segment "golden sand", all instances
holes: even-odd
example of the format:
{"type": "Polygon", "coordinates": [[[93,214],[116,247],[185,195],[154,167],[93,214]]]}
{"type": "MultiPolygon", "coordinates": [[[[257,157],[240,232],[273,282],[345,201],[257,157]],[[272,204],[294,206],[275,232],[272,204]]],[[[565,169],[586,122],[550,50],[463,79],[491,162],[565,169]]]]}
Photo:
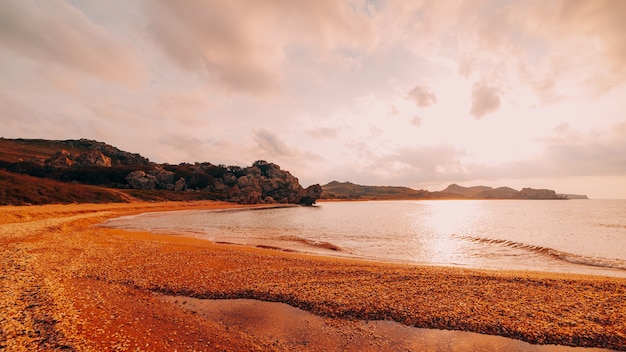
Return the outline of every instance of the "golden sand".
{"type": "Polygon", "coordinates": [[[626,350],[626,283],[624,279],[539,273],[486,271],[376,263],[289,253],[238,246],[220,245],[192,238],[108,229],[92,226],[109,218],[151,211],[224,208],[236,206],[229,203],[211,202],[172,203],[88,204],[0,208],[0,350],[163,350],[293,350],[293,345],[218,323],[163,299],[162,295],[202,298],[247,298],[286,303],[325,317],[335,317],[349,326],[350,319],[390,320],[417,327],[470,331],[509,337],[530,342],[608,348],[626,350]]]}

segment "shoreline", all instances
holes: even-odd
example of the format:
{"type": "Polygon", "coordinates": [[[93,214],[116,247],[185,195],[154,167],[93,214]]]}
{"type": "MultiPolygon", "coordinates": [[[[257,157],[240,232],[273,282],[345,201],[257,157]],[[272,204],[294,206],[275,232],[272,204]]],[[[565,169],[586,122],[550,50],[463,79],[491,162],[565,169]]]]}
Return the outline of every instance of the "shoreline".
{"type": "MultiPolygon", "coordinates": [[[[543,263],[526,264],[514,262],[491,262],[487,261],[471,263],[439,261],[435,262],[412,260],[405,257],[392,258],[368,253],[359,252],[338,244],[333,240],[314,240],[311,236],[286,233],[279,236],[274,234],[274,227],[271,234],[265,235],[262,228],[254,228],[255,235],[240,234],[236,232],[225,234],[218,232],[207,232],[201,228],[172,226],[162,224],[163,219],[172,220],[176,223],[176,216],[170,217],[166,214],[163,218],[157,215],[156,224],[148,219],[155,219],[154,212],[137,215],[136,221],[131,217],[122,217],[109,220],[99,225],[106,228],[114,228],[132,231],[145,231],[162,234],[185,236],[206,240],[212,243],[245,246],[291,253],[297,253],[357,260],[376,263],[401,264],[436,267],[448,267],[475,270],[555,273],[587,276],[612,277],[626,279],[626,268],[622,259],[620,264],[611,263],[611,259],[604,259],[600,261],[590,256],[568,253],[556,249],[521,243],[516,243],[516,248],[525,247],[533,255],[550,259],[543,263]],[[589,262],[590,258],[596,262],[589,262]],[[146,218],[140,219],[143,214],[146,218]]],[[[271,205],[264,205],[238,209],[208,210],[212,213],[272,209],[299,206],[271,205]]],[[[203,214],[205,210],[180,210],[182,211],[160,212],[156,213],[169,213],[203,214]]],[[[468,238],[473,242],[482,242],[482,238],[468,238]]],[[[491,239],[487,242],[509,242],[491,239]]]]}
{"type": "Polygon", "coordinates": [[[246,208],[235,203],[207,202],[60,205],[0,208],[0,241],[2,245],[0,306],[4,312],[0,325],[0,347],[19,350],[66,347],[77,350],[122,349],[184,349],[213,350],[218,345],[226,349],[267,350],[288,350],[289,346],[209,321],[155,297],[155,293],[196,298],[244,298],[286,303],[324,317],[345,319],[390,320],[417,327],[469,331],[509,337],[533,343],[545,343],[626,350],[626,279],[568,274],[482,270],[386,263],[327,257],[213,243],[195,238],[110,229],[93,226],[110,218],[155,211],[246,208]]]}

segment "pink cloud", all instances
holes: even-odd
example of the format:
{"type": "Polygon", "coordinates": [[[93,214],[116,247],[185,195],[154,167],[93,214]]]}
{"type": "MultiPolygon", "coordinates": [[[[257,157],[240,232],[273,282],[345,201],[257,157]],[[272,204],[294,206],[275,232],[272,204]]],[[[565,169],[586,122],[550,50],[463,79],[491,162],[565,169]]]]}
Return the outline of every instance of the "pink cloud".
{"type": "Polygon", "coordinates": [[[471,115],[478,119],[490,113],[497,111],[500,107],[500,99],[498,95],[498,90],[494,87],[489,86],[485,84],[478,84],[478,83],[474,85],[472,92],[472,105],[470,111],[471,115]]]}
{"type": "Polygon", "coordinates": [[[134,87],[143,81],[145,74],[132,50],[112,36],[106,29],[91,22],[82,12],[62,1],[52,1],[37,2],[8,0],[0,3],[0,45],[45,67],[52,64],[94,76],[106,81],[134,87]]]}
{"type": "Polygon", "coordinates": [[[427,107],[433,105],[437,103],[437,99],[435,95],[430,88],[423,86],[418,85],[408,92],[408,97],[416,103],[420,107],[427,107]]]}
{"type": "Polygon", "coordinates": [[[337,55],[337,49],[362,44],[368,33],[365,13],[353,9],[345,3],[329,0],[297,3],[279,0],[260,2],[239,2],[212,0],[208,1],[162,2],[155,1],[145,2],[144,8],[148,17],[148,33],[166,55],[182,68],[200,75],[208,82],[226,91],[265,95],[274,93],[282,88],[286,55],[290,47],[305,47],[308,53],[318,60],[331,60],[336,58],[344,64],[341,55],[337,55]]]}

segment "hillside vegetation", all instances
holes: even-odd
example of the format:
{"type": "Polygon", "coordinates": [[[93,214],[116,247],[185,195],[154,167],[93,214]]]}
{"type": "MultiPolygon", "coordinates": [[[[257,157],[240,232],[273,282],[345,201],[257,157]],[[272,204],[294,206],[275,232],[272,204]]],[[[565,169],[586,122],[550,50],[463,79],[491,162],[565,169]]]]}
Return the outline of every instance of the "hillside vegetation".
{"type": "Polygon", "coordinates": [[[85,139],[73,140],[11,139],[0,138],[0,204],[12,204],[16,205],[85,202],[121,202],[133,199],[162,201],[167,200],[224,200],[246,204],[269,203],[290,203],[312,205],[321,195],[321,186],[315,185],[303,189],[295,177],[275,164],[259,160],[249,167],[214,165],[208,162],[183,163],[176,165],[155,163],[138,154],[126,152],[105,143],[85,139]]]}

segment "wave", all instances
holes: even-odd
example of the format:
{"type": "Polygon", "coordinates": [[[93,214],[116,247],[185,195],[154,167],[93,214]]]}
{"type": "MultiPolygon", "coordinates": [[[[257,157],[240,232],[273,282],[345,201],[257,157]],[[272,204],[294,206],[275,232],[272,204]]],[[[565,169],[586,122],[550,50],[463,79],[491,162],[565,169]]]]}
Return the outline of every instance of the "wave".
{"type": "Polygon", "coordinates": [[[573,264],[621,270],[626,270],[626,261],[617,259],[603,258],[570,253],[543,246],[533,245],[518,242],[509,240],[483,238],[468,236],[458,236],[464,239],[477,243],[502,246],[529,251],[538,254],[546,256],[573,264]]]}
{"type": "Polygon", "coordinates": [[[626,225],[618,224],[599,223],[598,223],[594,224],[599,227],[610,228],[626,229],[626,225]]]}
{"type": "Polygon", "coordinates": [[[320,248],[335,251],[342,251],[342,248],[329,242],[309,240],[310,239],[303,238],[296,236],[281,236],[276,239],[284,241],[288,241],[301,243],[311,247],[320,248]]]}

